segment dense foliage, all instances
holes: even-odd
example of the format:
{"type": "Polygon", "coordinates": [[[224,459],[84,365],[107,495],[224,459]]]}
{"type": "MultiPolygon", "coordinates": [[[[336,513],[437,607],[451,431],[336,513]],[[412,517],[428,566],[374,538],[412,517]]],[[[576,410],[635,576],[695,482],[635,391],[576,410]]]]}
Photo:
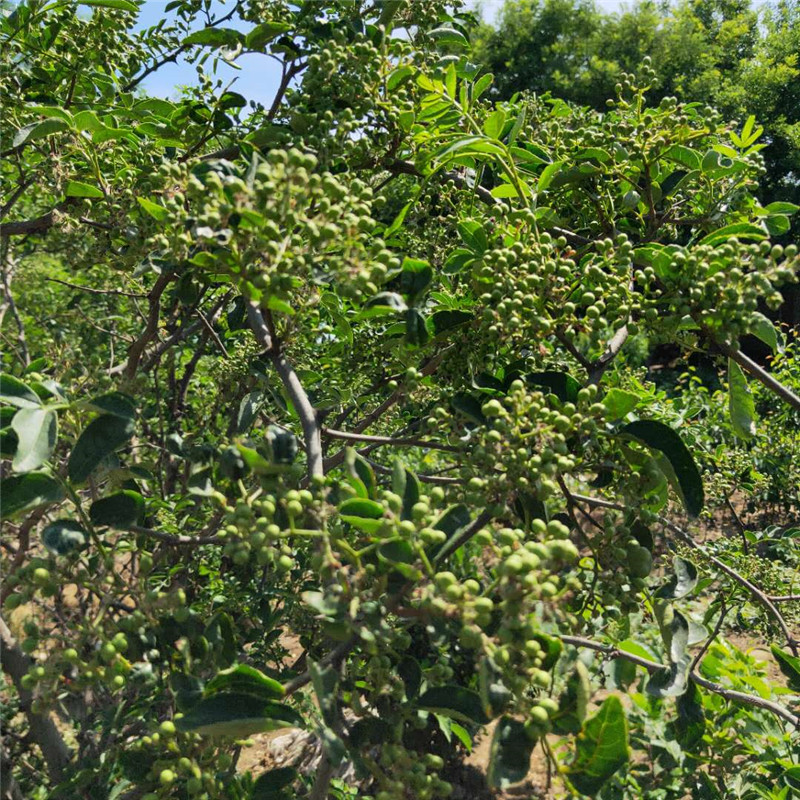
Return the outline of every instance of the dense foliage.
{"type": "MultiPolygon", "coordinates": [[[[697,102],[717,108],[726,119],[743,121],[752,113],[764,127],[763,141],[769,144],[764,153],[766,171],[759,179],[759,196],[765,204],[776,201],[800,203],[800,4],[792,0],[769,4],[754,4],[747,0],[683,0],[666,5],[640,0],[614,13],[603,13],[593,0],[507,0],[494,28],[484,23],[474,34],[476,59],[496,75],[495,93],[504,100],[521,91],[550,92],[557,97],[602,111],[623,71],[634,72],[644,57],[651,57],[654,73],[649,92],[651,101],[674,95],[685,102],[697,102]]],[[[800,295],[794,290],[782,312],[786,322],[800,323],[800,295]]],[[[798,237],[780,226],[770,231],[784,243],[798,237]]]]}
{"type": "Polygon", "coordinates": [[[769,321],[800,267],[797,246],[769,240],[788,231],[796,204],[762,197],[766,147],[760,122],[651,92],[657,73],[647,56],[619,77],[598,110],[534,92],[493,100],[493,76],[475,62],[468,37],[476,19],[445,2],[240,0],[222,7],[202,0],[173,0],[156,27],[137,31],[134,0],[26,1],[1,17],[3,371],[0,377],[3,607],[3,793],[25,798],[439,798],[460,792],[461,767],[476,737],[492,731],[487,785],[498,790],[525,779],[536,751],[558,796],[613,798],[789,798],[800,784],[798,622],[800,386],[797,339],[769,321]],[[305,728],[318,736],[323,757],[311,774],[284,765],[256,775],[236,767],[248,736],[285,727],[305,728]],[[214,78],[216,64],[249,54],[280,64],[281,84],[268,108],[214,78]],[[195,63],[199,82],[172,101],[144,95],[142,80],[177,57],[195,63]],[[676,354],[667,379],[654,380],[649,356],[663,344],[676,354]],[[756,336],[772,355],[759,365],[738,348],[742,336],[756,336]]]}

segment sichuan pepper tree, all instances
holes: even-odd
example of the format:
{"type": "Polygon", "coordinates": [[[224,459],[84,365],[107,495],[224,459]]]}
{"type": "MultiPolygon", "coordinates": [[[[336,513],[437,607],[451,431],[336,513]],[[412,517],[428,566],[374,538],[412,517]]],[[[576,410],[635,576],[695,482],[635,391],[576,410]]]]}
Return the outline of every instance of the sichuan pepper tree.
{"type": "Polygon", "coordinates": [[[779,335],[758,306],[780,304],[779,286],[796,279],[797,249],[770,244],[765,223],[797,211],[789,203],[762,207],[753,191],[763,167],[756,121],[727,122],[710,108],[646,100],[651,67],[623,76],[604,114],[531,93],[498,104],[485,99],[493,78],[469,60],[468,19],[443,2],[169,3],[157,27],[136,31],[137,5],[129,0],[21,3],[2,18],[4,369],[2,377],[3,668],[10,681],[3,754],[13,766],[8,791],[32,797],[446,797],[475,736],[493,722],[488,783],[501,787],[525,778],[533,749],[542,750],[560,792],[603,797],[722,797],[735,774],[743,796],[785,796],[794,783],[799,671],[791,561],[775,561],[767,591],[736,568],[748,552],[700,544],[698,530],[730,495],[703,486],[746,470],[755,442],[761,454],[798,420],[798,371],[787,348],[777,376],[739,352],[739,337],[752,332],[778,351],[779,335]],[[235,769],[243,739],[288,725],[316,732],[324,755],[311,776],[282,767],[259,776],[235,769]],[[639,367],[641,350],[664,341],[708,356],[728,390],[724,415],[697,380],[658,393],[639,367]],[[252,103],[213,75],[245,53],[279,62],[281,80],[271,104],[252,103]],[[757,664],[723,639],[733,612],[756,620],[786,680],[766,682],[757,664]],[[195,64],[200,78],[175,101],[145,95],[142,80],[178,57],[195,64]],[[332,777],[342,763],[354,765],[350,785],[332,777]],[[593,708],[592,694],[604,685],[614,690],[593,708]]]}

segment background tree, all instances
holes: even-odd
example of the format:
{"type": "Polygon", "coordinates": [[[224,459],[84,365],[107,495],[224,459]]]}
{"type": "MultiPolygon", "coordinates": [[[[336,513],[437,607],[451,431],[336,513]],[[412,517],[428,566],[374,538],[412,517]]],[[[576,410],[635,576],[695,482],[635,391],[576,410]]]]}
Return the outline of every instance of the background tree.
{"type": "MultiPolygon", "coordinates": [[[[503,6],[496,29],[484,24],[476,34],[476,58],[497,76],[495,87],[499,97],[508,98],[517,91],[549,92],[566,100],[602,109],[622,71],[634,72],[644,56],[650,57],[655,71],[650,95],[655,99],[674,95],[687,102],[699,102],[719,109],[726,118],[743,120],[753,113],[765,129],[765,173],[760,180],[760,196],[765,204],[776,201],[800,202],[800,100],[797,95],[800,79],[800,6],[795,2],[782,2],[755,7],[749,1],[701,0],[663,5],[648,1],[635,3],[614,14],[600,12],[591,0],[510,0],[503,6]]],[[[795,297],[793,323],[799,322],[800,305],[795,297]]]]}

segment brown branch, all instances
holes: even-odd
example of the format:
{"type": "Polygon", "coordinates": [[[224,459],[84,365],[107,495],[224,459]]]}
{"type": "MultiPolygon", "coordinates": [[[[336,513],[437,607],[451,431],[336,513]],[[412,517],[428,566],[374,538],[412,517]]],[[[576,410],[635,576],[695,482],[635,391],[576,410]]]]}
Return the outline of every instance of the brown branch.
{"type": "Polygon", "coordinates": [[[353,441],[359,441],[379,445],[383,444],[387,445],[425,448],[455,453],[462,453],[463,449],[455,446],[442,444],[426,440],[411,438],[394,438],[390,436],[378,436],[344,431],[323,427],[321,433],[332,438],[353,441]]]}
{"type": "Polygon", "coordinates": [[[129,530],[135,533],[150,537],[174,546],[197,546],[211,544],[222,544],[227,540],[217,535],[204,535],[201,531],[197,536],[187,535],[169,534],[164,532],[137,525],[130,525],[129,530]]]}
{"type": "MultiPolygon", "coordinates": [[[[729,689],[706,679],[692,670],[688,676],[692,682],[730,701],[766,710],[785,720],[794,726],[800,729],[800,717],[794,714],[780,704],[752,695],[729,689]]],[[[582,637],[561,635],[561,641],[576,647],[591,649],[600,652],[613,659],[622,659],[641,666],[651,673],[667,669],[664,665],[605,644],[582,637]]]]}
{"type": "MultiPolygon", "coordinates": [[[[658,521],[682,540],[687,545],[700,553],[723,572],[753,595],[770,613],[777,622],[783,633],[787,644],[796,657],[798,653],[798,647],[800,641],[794,637],[781,613],[767,594],[758,587],[714,555],[710,553],[701,545],[695,542],[689,534],[677,525],[664,517],[658,516],[658,521]]],[[[576,494],[571,495],[576,501],[599,507],[611,508],[622,511],[630,510],[625,506],[618,503],[576,494]]]]}
{"type": "Polygon", "coordinates": [[[134,377],[141,357],[150,341],[154,339],[158,331],[161,297],[172,277],[171,273],[164,272],[160,275],[148,295],[149,310],[146,328],[139,337],[129,348],[127,361],[124,367],[124,374],[129,380],[134,377]]]}
{"type": "Polygon", "coordinates": [[[492,514],[487,510],[483,510],[481,514],[452,539],[444,544],[436,554],[433,561],[433,565],[436,566],[466,543],[473,537],[492,520],[492,514]]]}
{"type": "Polygon", "coordinates": [[[45,278],[46,282],[51,282],[63,285],[70,288],[91,294],[100,295],[111,295],[142,299],[147,298],[148,294],[127,292],[121,290],[111,289],[100,289],[72,283],[56,278],[45,278]]]}
{"type": "Polygon", "coordinates": [[[609,341],[604,352],[591,366],[589,370],[589,383],[596,384],[600,381],[604,373],[608,368],[619,353],[627,340],[628,336],[628,328],[626,323],[617,330],[609,341]]]}
{"type": "Polygon", "coordinates": [[[22,679],[28,672],[33,661],[22,651],[4,621],[0,616],[0,659],[3,671],[11,678],[19,698],[20,705],[26,714],[31,739],[40,747],[52,783],[59,783],[63,780],[65,768],[72,758],[72,754],[50,715],[32,711],[33,696],[31,691],[23,687],[22,679]]]}

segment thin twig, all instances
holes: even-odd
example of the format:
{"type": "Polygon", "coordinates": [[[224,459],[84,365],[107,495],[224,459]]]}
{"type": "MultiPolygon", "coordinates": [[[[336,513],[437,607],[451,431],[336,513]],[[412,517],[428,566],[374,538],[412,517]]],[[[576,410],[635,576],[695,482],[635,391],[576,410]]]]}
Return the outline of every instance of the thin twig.
{"type": "MultiPolygon", "coordinates": [[[[798,647],[800,641],[794,637],[781,613],[766,593],[721,560],[709,552],[701,545],[695,542],[689,534],[677,525],[664,517],[658,516],[658,521],[682,540],[686,544],[699,552],[732,579],[748,590],[771,614],[783,632],[787,644],[796,657],[798,653],[798,647]]],[[[625,505],[596,498],[573,494],[575,500],[599,507],[611,508],[622,511],[629,510],[625,505]]]]}
{"type": "MultiPolygon", "coordinates": [[[[688,676],[692,682],[730,701],[766,710],[785,720],[800,729],[800,717],[779,704],[760,697],[728,689],[706,679],[694,672],[690,672],[688,676]]],[[[667,669],[664,665],[605,644],[582,637],[563,635],[559,637],[562,642],[578,647],[590,649],[600,652],[613,659],[622,659],[641,666],[651,673],[667,669]]]]}
{"type": "Polygon", "coordinates": [[[379,436],[342,431],[323,427],[322,434],[338,439],[396,446],[418,447],[456,453],[464,452],[461,448],[430,441],[411,438],[393,438],[389,436],[379,436]]]}

